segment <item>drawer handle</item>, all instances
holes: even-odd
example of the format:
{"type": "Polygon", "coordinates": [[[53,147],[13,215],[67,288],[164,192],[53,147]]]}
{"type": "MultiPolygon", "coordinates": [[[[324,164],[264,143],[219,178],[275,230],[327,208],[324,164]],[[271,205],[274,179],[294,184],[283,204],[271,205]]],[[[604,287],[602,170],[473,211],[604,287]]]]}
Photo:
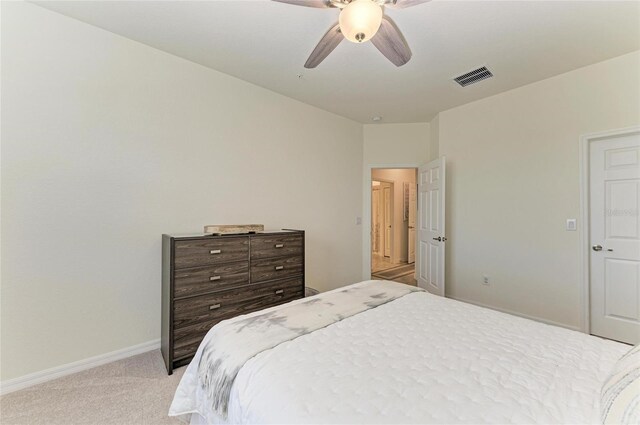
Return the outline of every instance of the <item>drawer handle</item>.
{"type": "Polygon", "coordinates": [[[276,271],[279,271],[284,269],[284,266],[280,265],[281,266],[276,266],[274,267],[276,271]]]}
{"type": "Polygon", "coordinates": [[[284,290],[282,289],[278,290],[276,290],[275,293],[276,295],[280,295],[284,294],[284,290]]]}
{"type": "Polygon", "coordinates": [[[221,279],[221,276],[211,276],[210,279],[210,281],[217,281],[221,279]]]}
{"type": "Polygon", "coordinates": [[[214,304],[216,305],[211,305],[209,308],[209,310],[215,310],[221,307],[221,304],[214,304]]]}
{"type": "Polygon", "coordinates": [[[210,250],[210,254],[213,255],[222,253],[221,252],[221,250],[219,249],[215,249],[217,250],[210,250]]]}
{"type": "Polygon", "coordinates": [[[284,246],[284,244],[275,244],[275,248],[283,248],[284,246]]]}

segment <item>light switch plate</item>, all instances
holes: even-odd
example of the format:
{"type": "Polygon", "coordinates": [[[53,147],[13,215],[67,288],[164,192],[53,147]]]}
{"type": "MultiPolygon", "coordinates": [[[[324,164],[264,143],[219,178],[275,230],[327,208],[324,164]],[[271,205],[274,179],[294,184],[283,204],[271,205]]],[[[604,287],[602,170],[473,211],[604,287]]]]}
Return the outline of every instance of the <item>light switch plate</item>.
{"type": "Polygon", "coordinates": [[[356,217],[355,224],[357,225],[361,225],[362,220],[361,217],[356,217]]]}
{"type": "Polygon", "coordinates": [[[566,230],[569,231],[576,231],[577,229],[577,220],[575,219],[567,219],[566,222],[566,230]]]}

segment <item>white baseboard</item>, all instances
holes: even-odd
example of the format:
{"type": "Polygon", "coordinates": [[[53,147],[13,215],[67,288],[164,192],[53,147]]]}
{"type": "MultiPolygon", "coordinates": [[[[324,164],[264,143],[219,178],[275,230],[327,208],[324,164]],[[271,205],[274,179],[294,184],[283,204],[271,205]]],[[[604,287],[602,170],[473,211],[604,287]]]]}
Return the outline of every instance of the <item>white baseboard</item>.
{"type": "Polygon", "coordinates": [[[569,325],[563,323],[557,322],[542,318],[521,313],[502,308],[489,305],[478,302],[456,297],[447,297],[455,300],[471,304],[490,309],[502,312],[508,314],[513,315],[532,320],[550,325],[561,327],[580,332],[584,332],[579,326],[575,326],[569,325]]]}
{"type": "Polygon", "coordinates": [[[160,339],[154,340],[96,356],[37,372],[0,382],[0,395],[16,391],[72,374],[129,357],[158,349],[160,348],[160,339]]]}

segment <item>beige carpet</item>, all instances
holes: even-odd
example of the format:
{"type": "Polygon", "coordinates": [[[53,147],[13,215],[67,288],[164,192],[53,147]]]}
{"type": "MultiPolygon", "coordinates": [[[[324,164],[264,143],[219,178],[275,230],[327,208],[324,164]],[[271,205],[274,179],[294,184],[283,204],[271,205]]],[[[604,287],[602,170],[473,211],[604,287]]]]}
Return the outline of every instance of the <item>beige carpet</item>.
{"type": "Polygon", "coordinates": [[[112,363],[12,393],[0,397],[0,421],[1,425],[16,424],[160,424],[183,424],[174,418],[169,418],[167,414],[173,395],[185,368],[177,369],[171,377],[167,375],[161,355],[159,351],[154,351],[112,363]]]}

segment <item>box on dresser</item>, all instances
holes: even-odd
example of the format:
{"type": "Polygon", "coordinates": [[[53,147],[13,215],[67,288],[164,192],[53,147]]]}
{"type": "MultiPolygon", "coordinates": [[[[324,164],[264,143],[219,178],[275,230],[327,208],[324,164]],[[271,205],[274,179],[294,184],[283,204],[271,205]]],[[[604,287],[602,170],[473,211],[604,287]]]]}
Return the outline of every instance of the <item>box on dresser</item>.
{"type": "Polygon", "coordinates": [[[281,230],[238,235],[162,235],[162,312],[161,351],[169,374],[177,367],[187,364],[193,357],[201,341],[210,328],[220,321],[239,315],[270,307],[304,297],[305,278],[304,231],[296,230],[281,230]]]}

